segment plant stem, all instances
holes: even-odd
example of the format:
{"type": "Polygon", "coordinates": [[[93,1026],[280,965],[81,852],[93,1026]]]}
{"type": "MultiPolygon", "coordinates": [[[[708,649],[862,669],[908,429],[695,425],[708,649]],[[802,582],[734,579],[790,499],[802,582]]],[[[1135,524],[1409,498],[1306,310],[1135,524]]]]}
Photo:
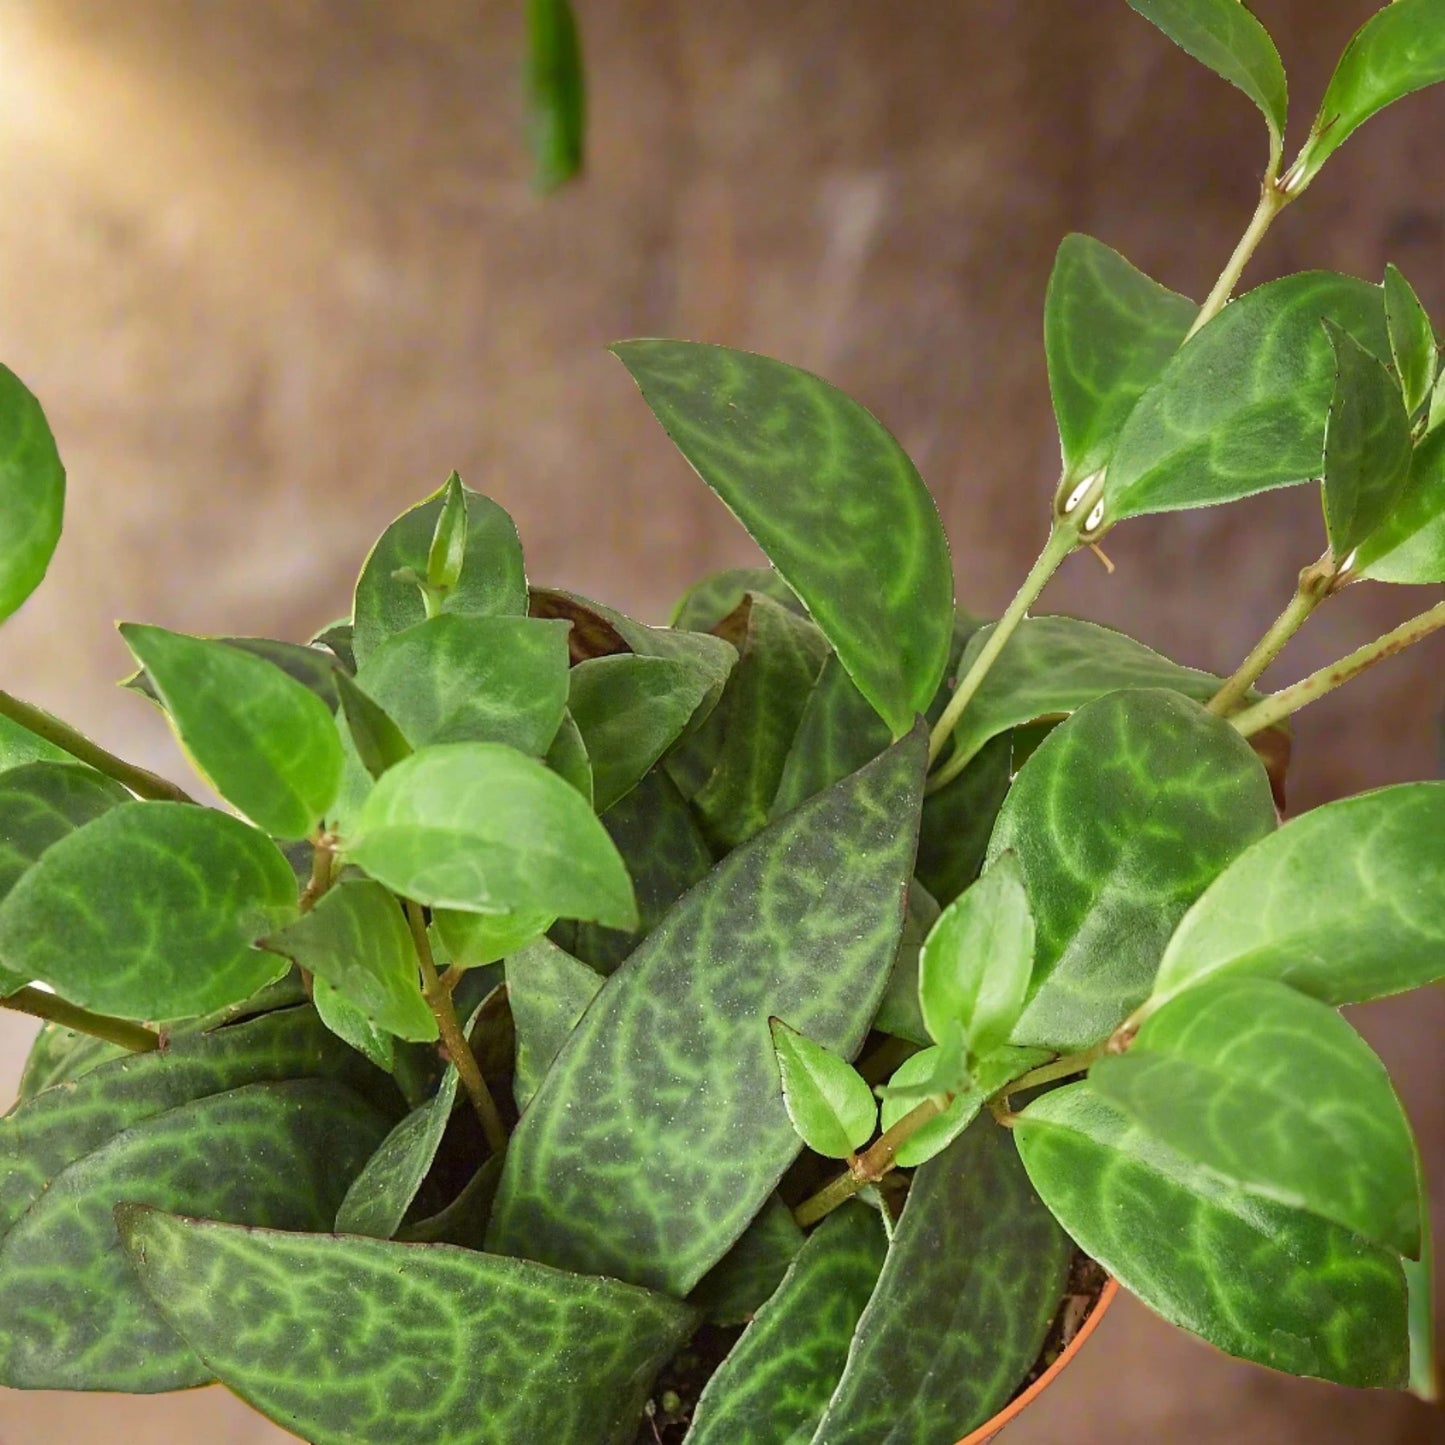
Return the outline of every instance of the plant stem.
{"type": "Polygon", "coordinates": [[[109,752],[50,714],[0,690],[0,715],[8,718],[121,784],[139,797],[147,799],[193,803],[194,799],[176,785],[109,752]]]}
{"type": "Polygon", "coordinates": [[[410,899],[406,901],[406,911],[420,962],[424,998],[436,1018],[442,1041],[476,1112],[488,1145],[494,1154],[503,1153],[507,1145],[507,1133],[492,1096],[461,1027],[450,992],[444,987],[436,969],[421,907],[410,899]]]}
{"type": "Polygon", "coordinates": [[[0,1007],[15,1011],[117,1044],[133,1052],[151,1052],[161,1048],[162,1040],[159,1034],[139,1024],[94,1013],[69,1003],[54,994],[28,986],[0,999],[0,1007]]]}
{"type": "Polygon", "coordinates": [[[1445,601],[1435,606],[1334,663],[1232,716],[1229,721],[1243,736],[1248,737],[1274,725],[1383,660],[1403,650],[1445,626],[1445,601]]]}
{"type": "Polygon", "coordinates": [[[1185,337],[1185,343],[1224,309],[1249,262],[1278,214],[1295,197],[1279,187],[1275,178],[1278,162],[1276,157],[1262,186],[1260,200],[1248,226],[1185,337]]]}
{"type": "Polygon", "coordinates": [[[1010,1083],[994,1097],[1003,1098],[1010,1094],[1065,1078],[1085,1071],[1108,1051],[1110,1040],[1106,1039],[1088,1049],[1060,1057],[1048,1064],[1042,1065],[1026,1073],[1010,1083]]]}

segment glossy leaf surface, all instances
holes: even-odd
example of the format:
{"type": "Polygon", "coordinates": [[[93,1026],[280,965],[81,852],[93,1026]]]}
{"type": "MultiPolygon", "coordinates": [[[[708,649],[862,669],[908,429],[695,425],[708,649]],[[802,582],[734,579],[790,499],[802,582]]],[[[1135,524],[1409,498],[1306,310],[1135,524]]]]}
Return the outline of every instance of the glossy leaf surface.
{"type": "Polygon", "coordinates": [[[489,1237],[490,1248],[657,1285],[684,1296],[741,1235],[800,1148],[780,1092],[767,1018],[783,1017],[821,1044],[847,1056],[860,1046],[892,965],[915,842],[926,745],[921,728],[872,764],[795,810],[723,860],[671,910],[600,993],[542,1085],[512,1139],[489,1237]],[[620,1127],[633,1143],[622,1159],[614,1148],[620,1127]],[[631,1161],[643,1155],[653,1162],[644,1172],[631,1161]]]}
{"type": "Polygon", "coordinates": [[[131,796],[121,785],[78,763],[35,762],[0,773],[0,899],[7,895],[25,872],[54,843],[118,804],[131,801],[131,796]]]}
{"type": "Polygon", "coordinates": [[[602,977],[543,937],[515,953],[506,962],[507,995],[516,1035],[516,1055],[512,1091],[519,1111],[525,1109],[563,1044],[603,985],[602,977]]]}
{"type": "Polygon", "coordinates": [[[784,1101],[795,1129],[808,1147],[824,1157],[844,1159],[867,1141],[875,1131],[879,1109],[869,1086],[848,1061],[787,1026],[782,1020],[772,1019],[771,1026],[784,1101]]]}
{"type": "Polygon", "coordinates": [[[1036,948],[1031,997],[1012,1036],[1014,1043],[1069,1049],[1086,1047],[1108,1035],[1148,993],[1174,923],[1243,848],[1275,828],[1276,814],[1267,776],[1251,748],[1227,723],[1178,694],[1157,690],[1116,692],[1086,705],[1055,730],[1025,765],[1005,802],[990,842],[990,862],[1011,849],[1019,857],[1035,922],[1036,948]]]}
{"type": "Polygon", "coordinates": [[[65,496],[65,475],[50,428],[38,401],[9,368],[0,367],[0,622],[14,613],[42,581],[61,534],[65,496]]]}
{"type": "Polygon", "coordinates": [[[1360,546],[1352,570],[1360,577],[1386,582],[1417,584],[1445,582],[1445,427],[1431,431],[1414,449],[1409,477],[1394,511],[1360,546]]]}
{"type": "Polygon", "coordinates": [[[1156,1312],[1228,1353],[1280,1370],[1356,1386],[1403,1387],[1409,1363],[1405,1285],[1399,1257],[1326,1220],[1261,1199],[1182,1159],[1101,1099],[1087,1082],[1051,1092],[1030,1105],[1013,1130],[1030,1177],[1043,1200],[1080,1246],[1156,1312]]]}
{"type": "Polygon", "coordinates": [[[359,1439],[386,1440],[389,1445],[471,1445],[480,1440],[553,1442],[557,1445],[623,1445],[632,1438],[652,1376],[689,1334],[697,1316],[684,1305],[610,1280],[570,1275],[522,1261],[447,1246],[249,1230],[138,1209],[121,1212],[121,1229],[140,1280],[169,1322],[227,1386],[271,1419],[316,1445],[352,1445],[359,1439]]]}
{"type": "Polygon", "coordinates": [[[621,343],[613,348],[641,389],[646,401],[691,465],[743,523],[819,625],[854,680],[899,737],[932,700],[946,662],[953,619],[952,565],[936,507],[919,475],[896,441],[866,410],[824,381],[789,365],[744,352],[683,342],[646,340],[621,343]]]}
{"type": "Polygon", "coordinates": [[[1384,283],[1386,314],[1395,369],[1406,410],[1413,417],[1429,398],[1435,380],[1439,357],[1434,328],[1415,290],[1400,270],[1392,264],[1387,264],[1384,283]]]}

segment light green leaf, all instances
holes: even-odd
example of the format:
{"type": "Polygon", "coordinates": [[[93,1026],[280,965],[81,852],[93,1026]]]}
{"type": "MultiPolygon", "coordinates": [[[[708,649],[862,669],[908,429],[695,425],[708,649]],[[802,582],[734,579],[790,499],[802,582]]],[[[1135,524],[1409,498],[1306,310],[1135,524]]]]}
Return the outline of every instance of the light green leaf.
{"type": "Polygon", "coordinates": [[[602,977],[545,938],[540,938],[506,959],[507,995],[516,1036],[516,1055],[512,1093],[519,1112],[525,1109],[560,1050],[602,986],[602,977]]]}
{"type": "Polygon", "coordinates": [[[396,1036],[381,1029],[325,978],[314,979],[312,999],[317,1014],[329,1031],[387,1074],[393,1072],[397,1065],[396,1036]]]}
{"type": "Polygon", "coordinates": [[[1028,992],[1034,959],[1035,929],[1021,868],[1015,855],[1005,851],[973,886],[945,909],[924,942],[920,958],[920,1005],[925,1024],[934,1041],[942,1044],[949,1028],[960,1027],[969,1054],[976,1059],[991,1053],[1006,1042],[1020,1015],[1028,992]]]}
{"type": "Polygon", "coordinates": [[[0,773],[0,899],[7,895],[32,864],[53,844],[120,803],[131,801],[131,796],[121,785],[78,763],[45,762],[41,760],[0,773]]]}
{"type": "Polygon", "coordinates": [[[426,578],[429,585],[442,595],[451,591],[459,580],[467,548],[468,522],[466,495],[458,473],[453,470],[443,488],[443,498],[427,559],[426,578]]]}
{"type": "Polygon", "coordinates": [[[526,909],[597,921],[621,928],[635,927],[638,912],[624,864],[603,827],[574,788],[539,763],[500,743],[457,743],[424,748],[390,769],[376,784],[361,812],[357,834],[345,843],[347,858],[401,895],[432,906],[479,912],[507,912],[526,909]]]}
{"type": "Polygon", "coordinates": [[[683,1297],[740,1236],[801,1147],[781,1096],[767,1018],[785,1017],[818,1043],[848,1057],[861,1045],[894,959],[915,838],[927,746],[921,729],[877,760],[771,825],[721,862],[670,911],[599,994],[543,1082],[512,1138],[489,1235],[489,1247],[591,1272],[654,1282],[683,1297]],[[617,1119],[629,1119],[627,1159],[648,1160],[647,1168],[617,1165],[617,1119]]]}
{"type": "Polygon", "coordinates": [[[183,803],[137,802],[118,805],[51,846],[0,904],[0,960],[11,972],[45,982],[70,1001],[95,1011],[130,1019],[160,1020],[193,1017],[246,997],[286,971],[286,964],[254,947],[254,941],[274,929],[296,906],[296,879],[284,856],[263,834],[222,813],[183,803]]]}
{"type": "Polygon", "coordinates": [[[1323,485],[1324,510],[1331,551],[1337,563],[1345,562],[1352,550],[1390,518],[1409,479],[1412,461],[1411,425],[1397,384],[1382,364],[1327,320],[1324,325],[1336,353],[1337,375],[1326,426],[1323,485]]]}
{"type": "MultiPolygon", "coordinates": [[[[356,661],[363,664],[384,638],[423,621],[427,615],[421,590],[414,581],[394,576],[398,571],[425,578],[431,546],[445,500],[445,487],[392,523],[375,545],[358,580],[354,601],[351,643],[356,661]]],[[[521,548],[513,521],[500,506],[475,491],[463,487],[467,508],[467,548],[458,582],[440,603],[441,612],[488,616],[499,615],[522,616],[527,613],[527,595],[521,548]]]]}
{"type": "Polygon", "coordinates": [[[1359,577],[1386,582],[1413,584],[1445,582],[1445,427],[1430,432],[1414,450],[1409,476],[1397,505],[1379,528],[1361,543],[1352,570],[1359,577]]]}
{"type": "Polygon", "coordinates": [[[357,759],[372,779],[377,778],[391,766],[409,756],[413,748],[391,717],[347,675],[341,673],[338,677],[338,694],[345,722],[357,759]]]}
{"type": "Polygon", "coordinates": [[[1167,946],[1155,983],[1151,1008],[1208,978],[1223,973],[1273,978],[1329,1004],[1340,1005],[1401,992],[1445,978],[1445,917],[1438,904],[1445,891],[1445,782],[1417,782],[1389,787],[1333,802],[1302,814],[1251,847],[1225,869],[1183,919],[1167,946]]]}
{"type": "Polygon", "coordinates": [[[1403,1260],[1408,1299],[1408,1322],[1410,1355],[1409,1388],[1418,1398],[1433,1403],[1439,1399],[1438,1356],[1435,1327],[1434,1254],[1429,1196],[1422,1165],[1417,1153],[1417,1176],[1422,1245],[1419,1260],[1403,1260]]]}
{"type": "Polygon", "coordinates": [[[1351,39],[1330,81],[1307,142],[1289,175],[1296,192],[1309,183],[1332,153],[1368,119],[1401,97],[1445,79],[1445,0],[1395,0],[1376,13],[1351,39]]]}
{"type": "Polygon", "coordinates": [[[1439,357],[1433,325],[1413,287],[1400,270],[1392,264],[1387,264],[1384,283],[1385,308],[1393,358],[1406,410],[1413,418],[1429,398],[1435,381],[1439,357]]]}
{"type": "Polygon", "coordinates": [[[1012,1041],[1066,1051],[1087,1047],[1107,1036],[1149,992],[1160,957],[1177,920],[1224,868],[1251,843],[1275,828],[1276,815],[1268,778],[1250,746],[1227,723],[1180,695],[1160,690],[1119,691],[1087,704],[1053,731],[1024,766],[1003,806],[989,846],[990,862],[1011,849],[1019,856],[1037,931],[1032,993],[1012,1041]]]}
{"type": "Polygon", "coordinates": [[[31,762],[39,761],[74,762],[74,757],[29,729],[0,715],[0,773],[31,762]]]}
{"type": "Polygon", "coordinates": [[[1263,113],[1271,135],[1271,156],[1277,159],[1283,141],[1288,109],[1288,87],[1283,64],[1270,34],[1240,0],[1129,0],[1130,6],[1153,23],[1186,52],[1246,94],[1263,113]]]}
{"type": "Polygon", "coordinates": [[[438,1026],[421,993],[417,950],[398,901],[381,885],[364,878],[343,880],[320,897],[312,909],[283,930],[263,940],[262,946],[329,982],[375,1026],[402,1039],[424,1042],[438,1038],[438,1026]]]}
{"type": "Polygon", "coordinates": [[[582,169],[585,137],[585,89],[583,63],[577,25],[570,0],[528,0],[526,85],[528,105],[528,136],[533,159],[535,188],[550,192],[577,174],[582,169]]]}
{"type": "Polygon", "coordinates": [[[613,348],[637,382],[646,400],[684,456],[757,540],[779,573],[806,606],[864,695],[899,737],[929,705],[944,671],[953,621],[952,565],[936,507],[915,468],[889,433],[863,408],[815,376],[779,362],[726,348],[673,341],[648,340],[620,343],[613,348]]]}
{"type": "Polygon", "coordinates": [[[784,1102],[795,1129],[808,1147],[826,1157],[844,1159],[872,1137],[877,1124],[878,1106],[870,1088],[851,1063],[793,1029],[775,1017],[770,1022],[784,1102]]]}
{"type": "Polygon", "coordinates": [[[440,937],[454,966],[471,969],[498,962],[546,932],[557,919],[550,911],[524,910],[484,914],[438,909],[433,912],[433,927],[440,937]]]}
{"type": "MultiPolygon", "coordinates": [[[[267,638],[235,636],[208,639],[270,662],[319,697],[333,714],[338,706],[338,672],[346,670],[338,667],[335,655],[312,645],[303,645],[267,638]]],[[[121,685],[144,695],[164,708],[164,704],[148,671],[143,667],[121,685]]]]}
{"type": "Polygon", "coordinates": [[[1283,1205],[1320,1215],[1413,1259],[1421,1252],[1415,1141],[1385,1068],[1355,1031],[1335,1010],[1270,979],[1224,977],[1207,982],[1176,997],[1145,1022],[1125,1055],[1098,1060],[1089,1075],[1093,1090],[1179,1154],[1216,1171],[1231,1183],[1283,1205]]]}
{"type": "Polygon", "coordinates": [[[1181,1158],[1109,1105],[1085,1082],[1051,1092],[1032,1103],[1017,1121],[1013,1132],[1034,1187],[1079,1246],[1157,1313],[1231,1354],[1283,1371],[1353,1386],[1403,1387],[1409,1364],[1405,1282],[1398,1256],[1329,1221],[1260,1198],[1181,1158]]]}
{"type": "Polygon", "coordinates": [[[547,766],[568,782],[584,797],[590,806],[594,806],[594,791],[591,764],[584,741],[575,721],[569,712],[566,713],[546,757],[547,766]]]}
{"type": "Polygon", "coordinates": [[[776,1194],[770,1196],[738,1241],[693,1290],[687,1301],[702,1311],[708,1323],[725,1326],[746,1324],[775,1293],[804,1243],[804,1236],[787,1204],[776,1194]]]}
{"type": "Polygon", "coordinates": [[[14,613],[42,581],[61,534],[65,496],[65,475],[49,425],[37,400],[12,371],[0,365],[0,622],[14,613]]]}
{"type": "MultiPolygon", "coordinates": [[[[1050,387],[1063,450],[1062,488],[1069,489],[1107,464],[1118,433],[1141,395],[1155,380],[1182,343],[1199,309],[1194,302],[1159,285],[1102,242],[1074,233],[1061,243],[1045,301],[1045,341],[1050,387]]],[[[1222,0],[1237,9],[1239,0],[1222,0]]]]}
{"type": "Polygon", "coordinates": [[[1381,287],[1329,272],[1315,270],[1265,284],[1229,305],[1181,349],[1133,410],[1120,435],[1110,464],[1104,495],[1104,526],[1138,515],[1221,503],[1319,476],[1326,419],[1334,383],[1335,355],[1319,322],[1327,316],[1379,360],[1391,356],[1381,287]]]}

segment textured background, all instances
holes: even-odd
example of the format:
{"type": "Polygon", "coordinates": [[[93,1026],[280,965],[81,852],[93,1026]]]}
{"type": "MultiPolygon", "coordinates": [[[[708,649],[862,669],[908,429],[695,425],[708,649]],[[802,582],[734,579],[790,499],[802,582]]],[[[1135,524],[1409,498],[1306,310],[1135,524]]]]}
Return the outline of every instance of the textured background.
{"type": "MultiPolygon", "coordinates": [[[[656,618],[699,572],[750,559],[750,545],[672,453],[603,343],[626,334],[678,334],[763,350],[820,371],[873,407],[898,433],[937,492],[954,544],[961,598],[978,612],[1000,609],[1042,540],[1057,462],[1038,330],[1042,290],[1061,234],[1091,230],[1173,287],[1202,296],[1249,215],[1264,135],[1250,104],[1172,49],[1119,0],[845,0],[579,1],[592,83],[592,170],[586,183],[544,204],[530,195],[518,142],[519,0],[6,0],[0,21],[0,350],[45,401],[71,475],[70,520],[48,586],[0,635],[0,678],[119,749],[162,769],[180,764],[146,704],[111,688],[127,667],[113,619],[300,638],[347,609],[350,582],[373,535],[455,466],[517,516],[533,573],[656,618]]],[[[1065,1381],[1009,1437],[1011,1442],[1129,1438],[1238,1442],[1445,1440],[1442,1417],[1406,1400],[1351,1394],[1232,1364],[1124,1302],[1065,1381]]],[[[1114,623],[1192,664],[1226,670],[1245,652],[1323,544],[1316,499],[1302,489],[1225,510],[1135,522],[1111,535],[1112,580],[1087,555],[1069,563],[1044,605],[1114,623]]],[[[1277,229],[1250,280],[1318,264],[1377,278],[1393,258],[1445,320],[1445,93],[1411,100],[1367,126],[1277,229]]],[[[1434,771],[1442,644],[1435,643],[1302,715],[1293,790],[1296,805],[1434,771]]],[[[147,1402],[0,1394],[2,1445],[64,1445],[87,1439],[250,1445],[282,1438],[215,1391],[147,1402]]],[[[1445,991],[1362,1011],[1361,1023],[1394,1069],[1429,1153],[1437,1201],[1445,1201],[1445,991]]],[[[1286,55],[1303,121],[1368,0],[1258,0],[1286,55]]],[[[1284,681],[1361,643],[1434,598],[1361,586],[1324,610],[1279,665],[1284,681]]],[[[0,1103],[10,1096],[28,1030],[0,1019],[0,1103]]]]}

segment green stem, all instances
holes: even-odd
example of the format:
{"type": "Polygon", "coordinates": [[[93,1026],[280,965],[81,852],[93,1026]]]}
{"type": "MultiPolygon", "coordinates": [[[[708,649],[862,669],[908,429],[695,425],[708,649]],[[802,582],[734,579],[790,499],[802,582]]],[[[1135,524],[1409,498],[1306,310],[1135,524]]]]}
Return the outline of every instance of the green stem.
{"type": "Polygon", "coordinates": [[[1088,1049],[1060,1057],[1048,1064],[1042,1065],[1026,1073],[1010,1083],[994,1097],[1004,1098],[1008,1095],[1084,1072],[1107,1051],[1110,1040],[1106,1039],[1088,1049]]]}
{"type": "Polygon", "coordinates": [[[1228,721],[1246,738],[1278,723],[1383,660],[1396,654],[1445,626],[1445,602],[1442,602],[1334,663],[1232,716],[1228,721]]]}
{"type": "Polygon", "coordinates": [[[109,752],[50,714],[0,690],[0,715],[10,719],[81,761],[119,782],[140,798],[191,803],[193,799],[176,785],[109,752]]]}
{"type": "Polygon", "coordinates": [[[151,1052],[161,1048],[162,1040],[159,1034],[139,1024],[89,1012],[43,990],[28,986],[0,999],[0,1007],[18,1012],[119,1045],[133,1052],[151,1052]]]}
{"type": "Polygon", "coordinates": [[[1185,337],[1185,343],[1224,309],[1250,261],[1276,217],[1294,197],[1280,188],[1275,178],[1278,160],[1275,156],[1261,191],[1260,201],[1248,226],[1185,337]]]}

